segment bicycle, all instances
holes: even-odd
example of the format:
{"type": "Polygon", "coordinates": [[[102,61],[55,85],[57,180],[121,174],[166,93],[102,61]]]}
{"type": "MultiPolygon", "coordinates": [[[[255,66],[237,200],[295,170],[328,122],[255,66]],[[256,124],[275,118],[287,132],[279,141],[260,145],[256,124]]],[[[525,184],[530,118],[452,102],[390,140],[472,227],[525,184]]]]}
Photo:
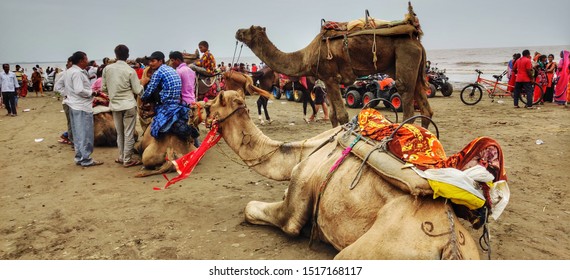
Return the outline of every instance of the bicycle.
{"type": "MultiPolygon", "coordinates": [[[[488,94],[488,96],[492,99],[491,102],[494,102],[494,97],[498,96],[499,97],[512,96],[512,92],[513,88],[506,83],[500,81],[507,73],[506,69],[501,75],[493,75],[494,80],[483,78],[480,76],[484,73],[478,69],[474,70],[478,73],[476,82],[468,85],[463,88],[460,94],[461,101],[467,105],[475,105],[482,99],[483,91],[484,89],[488,94]]],[[[532,86],[534,95],[533,100],[533,105],[539,104],[543,100],[544,91],[542,87],[535,82],[532,82],[532,86]]],[[[526,94],[521,94],[519,98],[523,104],[526,104],[526,94]]]]}

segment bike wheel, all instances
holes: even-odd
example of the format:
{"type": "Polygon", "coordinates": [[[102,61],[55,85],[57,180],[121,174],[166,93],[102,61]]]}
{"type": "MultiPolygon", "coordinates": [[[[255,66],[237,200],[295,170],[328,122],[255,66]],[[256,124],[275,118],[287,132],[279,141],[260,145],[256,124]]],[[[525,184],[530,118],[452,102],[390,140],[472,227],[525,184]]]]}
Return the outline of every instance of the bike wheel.
{"type": "Polygon", "coordinates": [[[542,86],[534,82],[533,83],[532,85],[533,89],[533,97],[534,97],[533,101],[533,105],[535,105],[539,104],[543,102],[544,91],[542,86]]]}
{"type": "Polygon", "coordinates": [[[461,90],[460,97],[462,102],[467,105],[474,105],[478,103],[482,98],[482,91],[480,87],[474,84],[470,84],[472,85],[468,85],[461,90]]]}
{"type": "MultiPolygon", "coordinates": [[[[532,84],[533,100],[532,105],[536,105],[542,102],[544,93],[543,88],[538,84],[534,82],[532,84]]],[[[526,105],[527,100],[527,96],[526,93],[522,93],[519,98],[521,102],[526,105]]]]}

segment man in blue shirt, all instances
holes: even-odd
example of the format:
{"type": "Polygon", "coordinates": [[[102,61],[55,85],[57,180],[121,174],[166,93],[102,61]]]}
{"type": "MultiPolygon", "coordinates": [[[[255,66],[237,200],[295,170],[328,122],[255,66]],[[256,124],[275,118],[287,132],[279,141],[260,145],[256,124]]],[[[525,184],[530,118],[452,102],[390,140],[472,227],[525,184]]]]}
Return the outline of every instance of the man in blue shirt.
{"type": "Polygon", "coordinates": [[[170,131],[186,141],[191,135],[191,130],[188,124],[188,118],[189,108],[183,104],[181,94],[181,78],[173,68],[164,63],[165,56],[161,51],[155,51],[148,58],[150,67],[155,70],[141,98],[145,102],[151,101],[156,102],[155,111],[156,114],[153,119],[151,126],[151,135],[157,139],[163,135],[170,131]]]}

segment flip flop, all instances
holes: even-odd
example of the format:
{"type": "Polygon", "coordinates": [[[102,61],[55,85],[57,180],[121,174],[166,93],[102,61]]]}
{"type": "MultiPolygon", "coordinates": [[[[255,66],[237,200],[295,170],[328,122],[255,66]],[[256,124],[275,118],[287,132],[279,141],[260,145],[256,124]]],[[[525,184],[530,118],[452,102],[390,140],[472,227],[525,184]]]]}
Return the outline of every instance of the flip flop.
{"type": "Polygon", "coordinates": [[[116,160],[115,158],[115,163],[122,164],[123,164],[123,161],[121,159],[117,158],[116,160]]]}
{"type": "Polygon", "coordinates": [[[100,161],[93,160],[90,164],[86,165],[82,165],[82,167],[89,167],[101,165],[104,163],[100,161]]]}
{"type": "Polygon", "coordinates": [[[135,166],[140,165],[143,163],[137,160],[132,160],[124,164],[124,167],[127,168],[135,166]]]}

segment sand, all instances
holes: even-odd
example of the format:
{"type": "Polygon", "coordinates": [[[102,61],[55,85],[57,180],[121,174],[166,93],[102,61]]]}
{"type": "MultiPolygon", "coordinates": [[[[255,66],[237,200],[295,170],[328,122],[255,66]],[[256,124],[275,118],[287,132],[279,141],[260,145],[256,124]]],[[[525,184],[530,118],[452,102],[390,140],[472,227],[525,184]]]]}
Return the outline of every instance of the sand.
{"type": "MultiPolygon", "coordinates": [[[[60,103],[48,92],[44,98],[31,96],[20,99],[18,117],[0,116],[0,190],[0,259],[8,260],[95,259],[192,259],[234,260],[247,259],[309,260],[332,259],[337,252],[331,246],[321,243],[309,249],[309,240],[306,236],[290,237],[275,228],[248,224],[243,219],[243,209],[250,200],[275,201],[280,200],[288,183],[271,181],[248,169],[227,146],[223,140],[208,152],[189,178],[164,191],[155,191],[152,187],[164,185],[165,179],[161,176],[134,178],[138,167],[126,169],[112,161],[117,155],[116,148],[95,148],[94,158],[106,162],[102,166],[83,168],[74,165],[72,147],[56,142],[66,126],[60,103]]],[[[439,94],[430,100],[440,132],[440,138],[448,154],[455,153],[477,136],[489,136],[497,140],[503,147],[511,192],[511,201],[501,218],[490,223],[492,259],[511,260],[547,260],[570,259],[570,202],[569,195],[570,170],[566,164],[570,151],[570,109],[550,104],[543,105],[537,110],[513,109],[510,97],[492,103],[487,97],[474,107],[461,104],[458,91],[450,97],[444,98],[439,94]]],[[[273,139],[288,141],[304,139],[331,128],[329,122],[303,123],[301,103],[275,99],[268,107],[274,123],[259,127],[273,139]]],[[[247,97],[252,118],[257,122],[256,97],[247,97]]],[[[482,231],[472,231],[473,238],[478,239],[482,231]]],[[[350,117],[359,111],[350,109],[350,117]]],[[[481,258],[487,258],[487,254],[481,250],[481,258]]]]}

